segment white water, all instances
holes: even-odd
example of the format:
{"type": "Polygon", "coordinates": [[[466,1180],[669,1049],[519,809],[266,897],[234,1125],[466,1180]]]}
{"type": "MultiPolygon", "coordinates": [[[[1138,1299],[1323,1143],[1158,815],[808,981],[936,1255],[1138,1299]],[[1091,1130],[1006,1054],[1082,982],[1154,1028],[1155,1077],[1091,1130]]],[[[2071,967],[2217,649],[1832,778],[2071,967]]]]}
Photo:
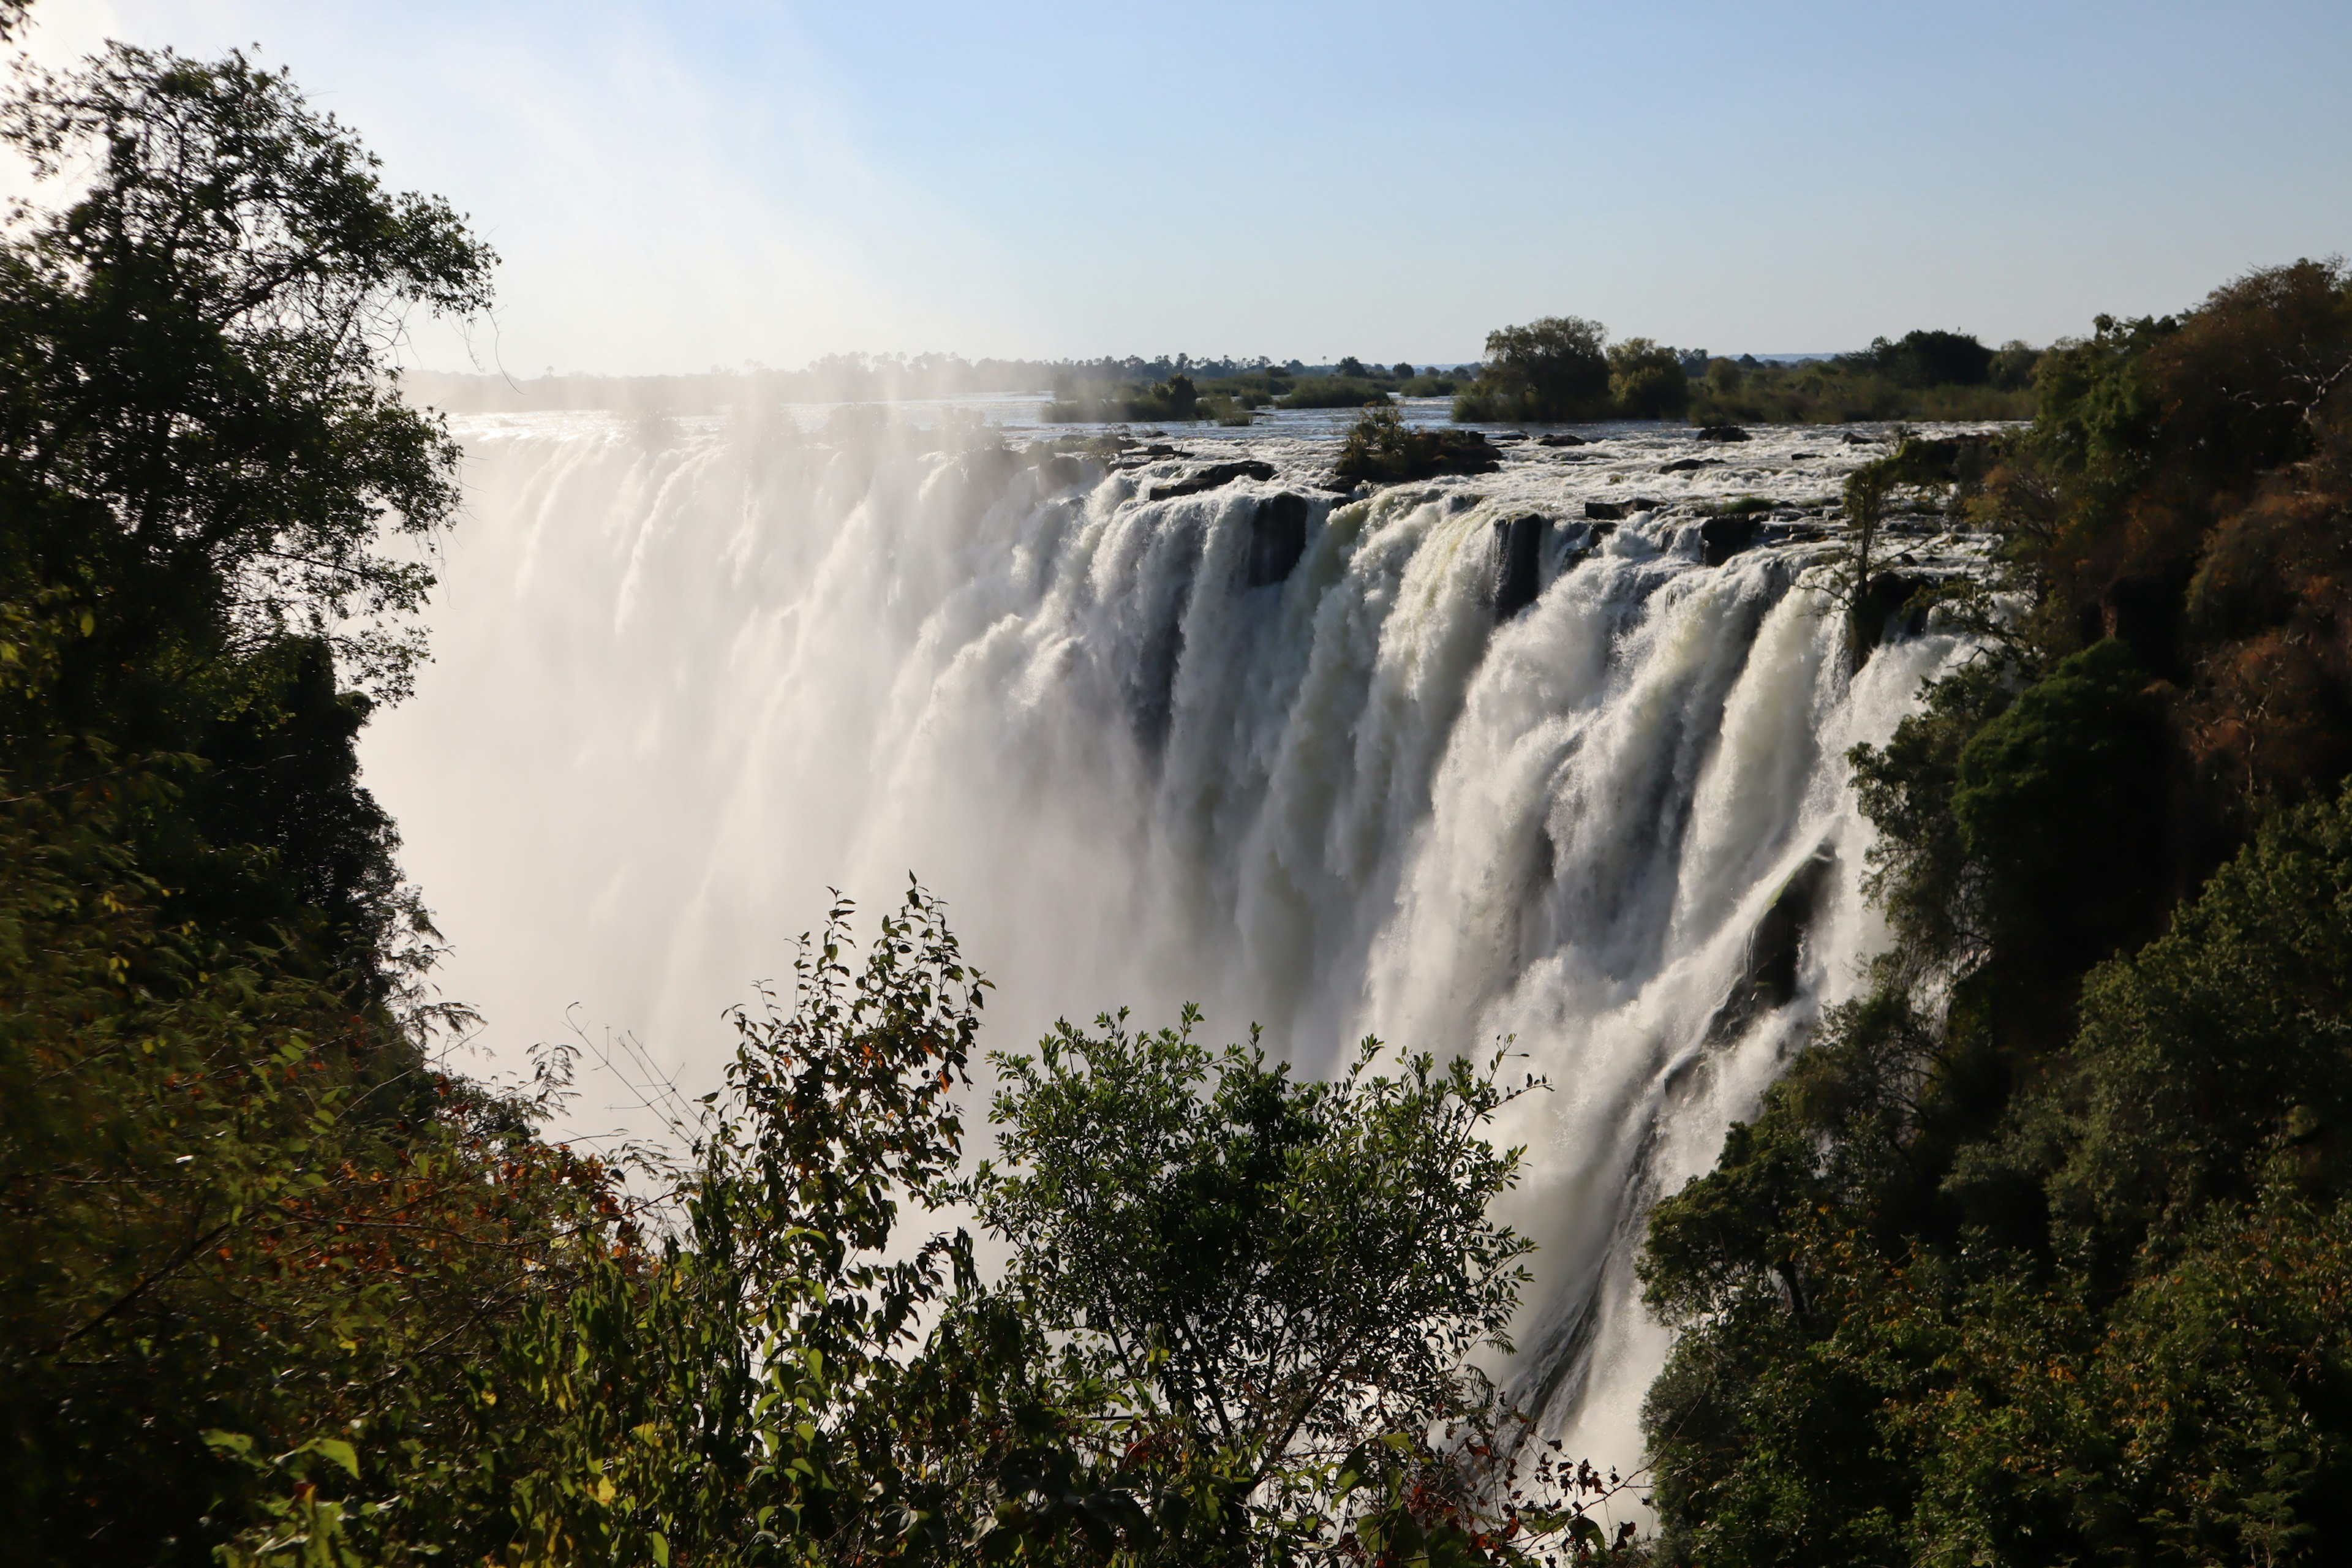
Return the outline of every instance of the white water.
{"type": "Polygon", "coordinates": [[[404,826],[407,860],[456,946],[443,983],[488,1014],[492,1057],[511,1066],[531,1040],[629,1031],[693,1090],[709,1085],[729,1043],[719,1011],[781,973],[833,884],[873,907],[894,899],[911,869],[948,900],[968,950],[997,982],[990,1043],[1018,1047],[1054,1019],[1126,1004],[1154,1025],[1197,999],[1223,1038],[1255,1021],[1307,1071],[1323,1071],[1361,1033],[1443,1052],[1487,1049],[1507,1034],[1555,1087],[1516,1106],[1505,1134],[1529,1146],[1528,1177],[1505,1215],[1541,1243],[1514,1373],[1578,1452],[1622,1465],[1639,1451],[1638,1403],[1665,1349],[1631,1295],[1630,1254],[1648,1197],[1706,1168],[1821,1006],[1849,992],[1878,933],[1855,890],[1865,843],[1844,785],[1844,750],[1885,736],[1955,645],[1935,634],[1889,645],[1850,678],[1826,597],[1797,583],[1825,546],[1779,544],[1699,564],[1696,502],[1748,492],[1824,501],[1858,453],[1827,433],[1762,435],[1697,475],[1658,476],[1660,459],[1699,452],[1686,436],[1638,432],[1569,454],[1518,447],[1502,474],[1404,487],[1346,504],[1309,489],[1330,452],[1313,434],[1172,437],[1191,453],[1271,459],[1279,478],[1155,504],[1136,494],[1199,465],[1061,476],[888,419],[809,436],[793,424],[688,426],[551,416],[468,421],[470,512],[451,539],[433,620],[438,662],[367,741],[368,778],[404,826]],[[1824,847],[1835,862],[1803,941],[1794,999],[1733,1029],[1709,1026],[1748,965],[1750,933],[1793,872],[1824,847]],[[1255,500],[1286,488],[1316,495],[1303,559],[1277,586],[1243,585],[1255,500]],[[1492,603],[1495,520],[1533,510],[1551,516],[1538,601],[1499,626],[1492,603]],[[1641,494],[1669,504],[1625,521],[1575,564],[1584,500],[1641,494]]]}

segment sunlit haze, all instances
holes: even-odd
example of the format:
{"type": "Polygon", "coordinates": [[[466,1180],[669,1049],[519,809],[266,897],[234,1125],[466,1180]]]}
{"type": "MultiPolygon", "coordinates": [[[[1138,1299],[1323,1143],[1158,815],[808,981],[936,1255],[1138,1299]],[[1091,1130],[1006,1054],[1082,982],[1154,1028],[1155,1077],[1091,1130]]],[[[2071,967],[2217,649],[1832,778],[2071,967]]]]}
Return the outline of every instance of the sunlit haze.
{"type": "Polygon", "coordinates": [[[1839,350],[1923,324],[2039,342],[2084,330],[2092,313],[2171,310],[2248,266],[2342,251],[2352,230],[2352,106],[2339,78],[2352,49],[2352,7],[2324,4],[1717,5],[950,6],[416,0],[369,5],[270,0],[44,0],[28,42],[38,58],[64,60],[110,36],[204,54],[249,43],[362,132],[397,184],[447,195],[504,256],[497,321],[467,340],[427,335],[415,352],[428,367],[637,373],[801,363],[829,352],[933,352],[1044,357],[1171,353],[1467,360],[1494,325],[1565,310],[1686,346],[1764,353],[1839,350]]]}

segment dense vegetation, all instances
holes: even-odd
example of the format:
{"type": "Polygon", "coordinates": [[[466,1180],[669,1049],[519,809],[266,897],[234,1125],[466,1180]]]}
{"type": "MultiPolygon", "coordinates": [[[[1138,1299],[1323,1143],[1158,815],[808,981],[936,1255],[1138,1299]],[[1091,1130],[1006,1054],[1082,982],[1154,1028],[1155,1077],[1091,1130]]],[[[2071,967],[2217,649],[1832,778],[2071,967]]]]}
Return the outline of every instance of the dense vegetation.
{"type": "Polygon", "coordinates": [[[1434,374],[1416,374],[1412,364],[1368,365],[1349,356],[1328,368],[1328,374],[1310,374],[1305,366],[1232,369],[1200,382],[1178,372],[1157,383],[1092,379],[1066,373],[1055,378],[1055,398],[1044,414],[1048,422],[1214,420],[1224,425],[1248,425],[1258,408],[1318,409],[1386,406],[1398,396],[1451,396],[1462,383],[1458,378],[1434,374]]]}
{"type": "Polygon", "coordinates": [[[571,1065],[554,1054],[525,1090],[492,1090],[435,1068],[436,1032],[465,1020],[427,989],[433,931],[396,873],[393,827],[359,784],[352,743],[373,702],[398,697],[421,650],[409,617],[432,581],[416,551],[455,510],[457,450],[438,420],[406,405],[388,358],[409,312],[480,310],[494,259],[442,203],[385,190],[364,150],[278,74],[118,46],[67,78],[31,77],[0,115],[0,134],[74,192],[59,212],[26,211],[0,242],[0,1492],[11,1561],[33,1563],[1528,1563],[1542,1552],[1597,1559],[1612,1479],[1546,1463],[1511,1481],[1491,1459],[1522,1433],[1465,1358],[1501,1340],[1528,1245],[1486,1215],[1519,1165],[1483,1134],[1512,1094],[1488,1069],[1366,1051],[1339,1082],[1299,1084],[1257,1052],[1107,1020],[1000,1060],[1002,1163],[964,1173],[961,1106],[983,994],[931,900],[914,888],[859,958],[842,906],[803,947],[791,990],[741,1013],[725,1087],[677,1111],[675,1146],[604,1162],[546,1140],[571,1065]],[[983,1279],[947,1204],[977,1215],[1012,1258],[1001,1279],[983,1279]]]}
{"type": "Polygon", "coordinates": [[[1856,477],[1848,506],[1866,517],[1925,481],[1962,524],[1991,532],[2014,614],[1982,617],[1986,654],[1940,684],[1886,746],[1854,752],[1861,805],[1880,830],[1872,884],[1896,939],[1861,1000],[1833,1011],[1711,1173],[1656,1209],[1643,1272],[1651,1301],[1681,1332],[1648,1407],[1669,1558],[1701,1563],[2322,1563],[2352,1533],[2352,284],[2341,265],[2305,262],[2242,278],[2181,317],[2114,321],[2040,358],[2032,429],[1988,443],[1913,447],[1856,477]]]}
{"type": "Polygon", "coordinates": [[[1611,343],[1600,322],[1565,316],[1490,332],[1484,363],[1455,395],[1454,418],[1463,421],[1585,422],[1610,419],[1690,419],[1701,425],[2026,418],[2034,407],[2031,384],[2038,353],[2017,342],[1994,352],[1965,333],[1915,331],[1895,342],[1881,338],[1861,353],[1791,363],[1713,358],[1633,337],[1611,343]]]}
{"type": "Polygon", "coordinates": [[[2033,376],[2040,353],[2018,342],[1992,351],[1967,333],[1916,330],[1896,342],[1880,338],[1864,352],[1790,363],[1714,358],[1691,385],[1691,416],[1702,424],[1759,423],[1843,423],[1894,420],[2021,420],[2034,413],[2033,376]]]}
{"type": "Polygon", "coordinates": [[[1394,407],[1384,405],[1365,410],[1346,433],[1334,462],[1333,478],[1343,483],[1393,483],[1449,474],[1478,474],[1500,468],[1500,452],[1479,432],[1407,426],[1394,407]]]}

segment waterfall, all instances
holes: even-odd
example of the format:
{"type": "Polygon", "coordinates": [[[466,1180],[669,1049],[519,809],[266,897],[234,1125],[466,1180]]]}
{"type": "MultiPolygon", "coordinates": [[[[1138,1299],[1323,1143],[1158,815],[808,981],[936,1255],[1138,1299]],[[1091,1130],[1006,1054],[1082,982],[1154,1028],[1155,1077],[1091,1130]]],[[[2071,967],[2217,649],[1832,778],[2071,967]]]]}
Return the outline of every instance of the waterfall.
{"type": "MultiPolygon", "coordinates": [[[[1540,1243],[1510,1376],[1576,1451],[1622,1465],[1639,1450],[1638,1402],[1665,1348],[1632,1291],[1631,1256],[1649,1199],[1706,1167],[1822,1006],[1851,992],[1880,931],[1858,893],[1867,840],[1846,786],[1847,748],[1884,738],[1961,647],[1937,631],[1891,640],[1853,672],[1825,578],[1827,502],[1857,451],[1822,432],[1762,433],[1713,466],[1662,475],[1690,437],[1634,428],[1580,449],[1515,446],[1502,472],[1341,497],[1319,486],[1331,448],[1311,432],[1171,437],[1181,454],[1063,455],[954,419],[917,424],[850,410],[814,431],[786,418],[668,423],[577,415],[467,419],[469,511],[447,542],[432,622],[437,661],[366,741],[367,778],[404,826],[406,860],[454,945],[444,984],[487,1012],[493,1060],[511,1065],[530,1041],[626,1030],[691,1091],[710,1086],[728,1044],[719,1011],[780,974],[832,885],[875,909],[916,874],[946,899],[969,952],[996,981],[989,1043],[1018,1047],[1052,1022],[1127,1004],[1153,1025],[1196,999],[1220,1038],[1256,1023],[1302,1071],[1328,1071],[1363,1033],[1441,1054],[1511,1045],[1552,1087],[1511,1107],[1502,1135],[1528,1149],[1527,1178],[1502,1215],[1540,1243]],[[1213,458],[1259,459],[1274,475],[1150,500],[1213,458]],[[1765,521],[1704,521],[1702,504],[1744,494],[1787,503],[1765,521]]],[[[1923,570],[1958,559],[1954,540],[1906,541],[1923,570]]],[[[582,1121],[628,1119],[593,1081],[582,1121]]]]}

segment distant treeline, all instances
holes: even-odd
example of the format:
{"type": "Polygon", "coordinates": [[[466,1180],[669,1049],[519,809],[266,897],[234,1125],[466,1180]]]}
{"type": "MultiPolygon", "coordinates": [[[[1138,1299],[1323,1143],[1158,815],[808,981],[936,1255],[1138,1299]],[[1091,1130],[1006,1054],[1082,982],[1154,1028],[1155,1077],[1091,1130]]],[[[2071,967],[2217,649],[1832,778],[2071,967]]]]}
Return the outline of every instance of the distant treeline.
{"type": "Polygon", "coordinates": [[[1994,349],[1967,332],[1923,329],[1847,353],[1797,360],[1720,357],[1635,337],[1612,342],[1600,322],[1561,316],[1490,333],[1482,363],[1464,365],[1383,364],[1349,356],[1326,365],[1255,357],[1129,356],[1079,360],[965,359],[952,354],[826,356],[796,372],[756,366],[689,374],[641,376],[465,374],[415,370],[403,377],[404,393],[421,405],[458,413],[586,409],[693,414],[789,403],[854,403],[1023,394],[1050,397],[1046,418],[1060,421],[1210,421],[1245,426],[1257,408],[1335,408],[1384,405],[1401,397],[1454,397],[1457,421],[1579,423],[1610,419],[1694,420],[1699,423],[1838,423],[1905,419],[2024,419],[2032,414],[2032,377],[2042,352],[2015,341],[1994,349]]]}
{"type": "Polygon", "coordinates": [[[1766,362],[1746,354],[1736,360],[1666,346],[1639,336],[1611,342],[1601,323],[1577,317],[1556,317],[1489,333],[1485,359],[1454,404],[1455,420],[1577,423],[1612,419],[1692,419],[1701,423],[1832,423],[1902,419],[2022,419],[2033,413],[2032,377],[2041,352],[2014,341],[1994,351],[1971,334],[1937,330],[1912,331],[1899,340],[1877,339],[1864,351],[1797,362],[1766,362]]]}
{"type": "MultiPolygon", "coordinates": [[[[1139,397],[1142,390],[1180,378],[1193,382],[1246,384],[1216,389],[1225,395],[1324,377],[1371,376],[1393,389],[1400,382],[1388,367],[1363,368],[1351,357],[1326,366],[1266,359],[1109,356],[1088,360],[966,359],[954,354],[927,353],[912,355],[831,354],[793,372],[756,365],[673,375],[615,376],[577,373],[520,378],[509,374],[412,371],[403,375],[403,392],[418,404],[455,412],[509,412],[580,409],[709,414],[731,407],[784,403],[884,402],[1029,393],[1073,402],[1139,397]]],[[[1411,391],[1413,395],[1450,395],[1452,382],[1442,392],[1411,391]]],[[[1136,417],[1178,417],[1163,413],[1136,417]]]]}

